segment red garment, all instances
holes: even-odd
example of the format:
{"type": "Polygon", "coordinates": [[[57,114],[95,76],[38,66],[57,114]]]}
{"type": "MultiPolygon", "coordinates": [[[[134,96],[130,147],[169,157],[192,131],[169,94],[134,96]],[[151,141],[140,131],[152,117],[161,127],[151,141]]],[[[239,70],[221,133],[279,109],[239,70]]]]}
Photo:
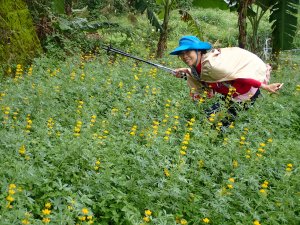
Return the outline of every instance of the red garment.
{"type": "MultiPolygon", "coordinates": [[[[236,91],[235,92],[232,96],[235,97],[238,95],[244,94],[250,91],[251,87],[259,88],[261,86],[261,82],[253,79],[247,78],[240,78],[230,81],[223,82],[209,83],[203,82],[204,84],[210,88],[215,92],[225,95],[227,95],[229,91],[229,87],[234,87],[236,91]]],[[[201,71],[201,63],[199,63],[196,68],[197,71],[200,75],[201,71]]]]}

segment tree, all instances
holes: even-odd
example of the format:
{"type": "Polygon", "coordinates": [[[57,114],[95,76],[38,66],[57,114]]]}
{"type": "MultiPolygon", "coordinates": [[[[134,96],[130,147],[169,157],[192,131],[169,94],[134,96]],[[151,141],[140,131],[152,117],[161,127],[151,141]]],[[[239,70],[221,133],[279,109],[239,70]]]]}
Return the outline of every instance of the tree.
{"type": "MultiPolygon", "coordinates": [[[[273,53],[279,52],[281,50],[289,49],[292,47],[293,39],[296,33],[297,25],[297,14],[299,6],[299,0],[214,0],[213,3],[209,0],[194,0],[193,3],[194,6],[198,6],[206,8],[217,8],[224,9],[224,2],[228,4],[228,6],[232,7],[236,7],[238,14],[239,36],[239,46],[244,48],[246,41],[247,34],[246,31],[246,23],[245,16],[248,16],[248,11],[251,5],[255,4],[259,5],[262,9],[262,11],[270,10],[271,12],[269,19],[270,23],[272,23],[272,49],[273,53]]],[[[258,29],[258,23],[257,25],[251,28],[258,29]]]]}
{"type": "Polygon", "coordinates": [[[178,9],[190,6],[192,1],[193,0],[155,0],[151,1],[141,0],[137,0],[131,5],[140,12],[144,13],[145,11],[147,12],[147,16],[150,22],[160,33],[160,34],[157,46],[156,57],[160,58],[161,57],[162,57],[164,52],[167,48],[167,43],[169,30],[169,26],[170,14],[172,10],[178,9]],[[163,21],[161,25],[160,21],[160,17],[163,21]],[[158,13],[159,17],[156,16],[158,13]]]}
{"type": "Polygon", "coordinates": [[[0,68],[5,69],[6,66],[20,64],[26,64],[30,62],[33,57],[42,52],[41,46],[39,40],[36,35],[31,16],[29,12],[25,2],[21,0],[10,1],[0,0],[0,42],[0,68]]]}

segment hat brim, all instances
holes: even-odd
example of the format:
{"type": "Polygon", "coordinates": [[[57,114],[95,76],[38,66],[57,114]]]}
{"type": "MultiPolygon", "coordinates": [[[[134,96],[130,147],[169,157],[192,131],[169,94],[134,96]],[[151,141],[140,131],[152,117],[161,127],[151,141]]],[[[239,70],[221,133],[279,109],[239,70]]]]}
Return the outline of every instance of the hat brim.
{"type": "Polygon", "coordinates": [[[179,55],[182,51],[191,50],[209,50],[211,49],[211,45],[209,43],[205,42],[200,42],[202,43],[199,43],[191,45],[181,45],[174,49],[170,54],[171,55],[179,55]]]}

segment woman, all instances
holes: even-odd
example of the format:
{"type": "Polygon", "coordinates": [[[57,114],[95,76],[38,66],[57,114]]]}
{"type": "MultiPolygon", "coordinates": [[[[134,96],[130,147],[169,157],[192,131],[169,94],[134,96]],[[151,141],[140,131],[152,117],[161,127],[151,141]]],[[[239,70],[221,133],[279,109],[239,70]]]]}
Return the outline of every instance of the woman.
{"type": "MultiPolygon", "coordinates": [[[[236,47],[216,49],[211,50],[211,46],[209,43],[200,41],[196,36],[183,36],[179,42],[179,46],[170,53],[172,55],[178,55],[183,62],[189,66],[189,68],[182,68],[176,69],[176,77],[181,77],[182,72],[183,73],[187,74],[187,82],[190,89],[190,94],[194,100],[198,100],[201,90],[208,89],[211,97],[215,93],[222,94],[226,98],[230,97],[231,104],[229,104],[228,109],[230,116],[234,118],[236,116],[237,112],[233,105],[234,102],[244,103],[247,102],[253,103],[260,93],[260,88],[264,89],[272,93],[274,93],[280,89],[283,84],[279,83],[268,84],[270,76],[271,67],[263,62],[259,57],[252,53],[243,49],[236,47]]],[[[219,106],[216,103],[208,113],[213,113],[218,110],[219,106]]]]}

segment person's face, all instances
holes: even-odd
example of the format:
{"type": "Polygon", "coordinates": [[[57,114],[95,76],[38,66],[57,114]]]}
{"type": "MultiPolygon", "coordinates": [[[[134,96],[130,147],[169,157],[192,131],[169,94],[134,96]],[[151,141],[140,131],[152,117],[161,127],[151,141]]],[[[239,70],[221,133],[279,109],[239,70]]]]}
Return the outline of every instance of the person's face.
{"type": "Polygon", "coordinates": [[[179,58],[189,66],[194,66],[198,65],[199,61],[200,63],[201,57],[201,52],[199,51],[191,50],[188,50],[180,52],[179,57],[179,58]]]}

